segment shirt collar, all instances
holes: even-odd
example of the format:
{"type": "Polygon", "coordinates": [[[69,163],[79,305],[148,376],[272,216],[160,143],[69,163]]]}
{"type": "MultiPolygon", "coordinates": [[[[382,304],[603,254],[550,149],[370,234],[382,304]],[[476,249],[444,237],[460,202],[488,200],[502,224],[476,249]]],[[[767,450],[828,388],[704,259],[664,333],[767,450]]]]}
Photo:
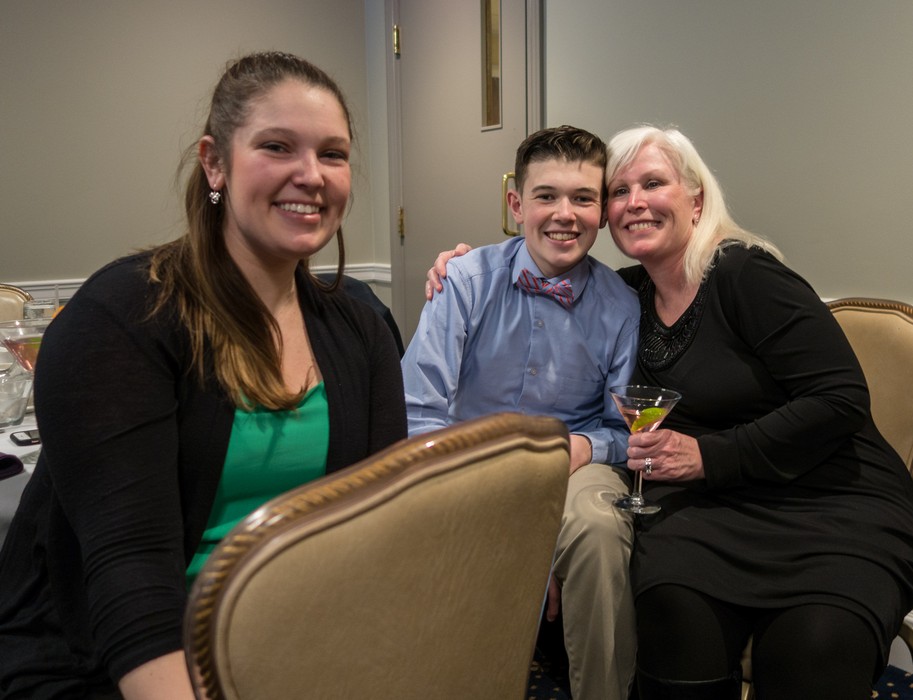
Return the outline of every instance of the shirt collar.
{"type": "MultiPolygon", "coordinates": [[[[590,268],[587,255],[580,262],[567,272],[559,276],[547,278],[553,284],[566,279],[570,282],[576,300],[581,296],[589,278],[590,268]]],[[[532,258],[524,240],[517,250],[511,266],[511,284],[515,284],[523,269],[528,269],[539,277],[545,277],[532,258]]]]}

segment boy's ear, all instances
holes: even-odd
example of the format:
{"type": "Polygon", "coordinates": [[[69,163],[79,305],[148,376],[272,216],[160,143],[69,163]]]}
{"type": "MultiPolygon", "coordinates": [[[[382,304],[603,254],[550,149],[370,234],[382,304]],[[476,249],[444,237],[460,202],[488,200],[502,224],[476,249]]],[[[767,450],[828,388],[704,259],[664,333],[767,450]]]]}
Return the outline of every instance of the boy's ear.
{"type": "Polygon", "coordinates": [[[518,225],[523,224],[522,199],[519,194],[514,188],[507,191],[507,204],[515,221],[518,225]]]}
{"type": "Polygon", "coordinates": [[[602,229],[607,225],[608,221],[608,201],[606,197],[603,202],[601,213],[600,223],[599,228],[602,229]]]}
{"type": "Polygon", "coordinates": [[[224,187],[225,181],[225,174],[222,159],[217,150],[213,136],[206,135],[201,138],[198,144],[198,159],[207,177],[210,187],[214,190],[220,190],[224,187]]]}

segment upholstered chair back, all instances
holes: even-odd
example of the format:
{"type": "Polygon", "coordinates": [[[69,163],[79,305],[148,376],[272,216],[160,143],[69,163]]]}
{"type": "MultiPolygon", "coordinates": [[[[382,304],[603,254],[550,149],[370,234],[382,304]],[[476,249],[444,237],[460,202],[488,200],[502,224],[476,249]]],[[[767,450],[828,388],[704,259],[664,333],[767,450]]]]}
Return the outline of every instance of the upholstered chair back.
{"type": "Polygon", "coordinates": [[[200,696],[240,700],[294,698],[492,699],[524,698],[568,480],[568,437],[564,423],[552,418],[500,413],[401,442],[348,469],[292,491],[260,508],[230,533],[211,556],[192,589],[185,627],[187,657],[200,696]]]}
{"type": "Polygon", "coordinates": [[[4,284],[0,284],[0,321],[6,321],[19,319],[23,318],[23,306],[24,302],[32,298],[30,294],[23,289],[10,285],[4,284]]]}
{"type": "Polygon", "coordinates": [[[913,469],[913,306],[896,301],[860,298],[847,298],[830,302],[829,307],[845,332],[862,366],[870,391],[873,418],[881,433],[900,455],[909,469],[913,469]]]}

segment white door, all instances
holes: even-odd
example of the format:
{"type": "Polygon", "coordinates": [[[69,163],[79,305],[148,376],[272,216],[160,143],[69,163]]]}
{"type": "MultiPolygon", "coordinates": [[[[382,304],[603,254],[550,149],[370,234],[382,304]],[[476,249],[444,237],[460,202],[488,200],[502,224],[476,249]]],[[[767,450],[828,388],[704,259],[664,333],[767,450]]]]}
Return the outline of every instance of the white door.
{"type": "Polygon", "coordinates": [[[532,108],[528,127],[528,98],[538,104],[538,0],[500,0],[500,125],[492,127],[483,126],[482,0],[387,0],[399,35],[399,55],[391,60],[392,81],[391,158],[392,166],[391,199],[402,208],[402,236],[395,229],[392,244],[393,306],[406,344],[410,341],[424,303],[424,276],[438,252],[463,241],[475,246],[502,241],[501,175],[512,170],[516,148],[531,128],[537,128],[538,107],[532,108]],[[534,70],[527,76],[527,36],[530,32],[534,70]]]}

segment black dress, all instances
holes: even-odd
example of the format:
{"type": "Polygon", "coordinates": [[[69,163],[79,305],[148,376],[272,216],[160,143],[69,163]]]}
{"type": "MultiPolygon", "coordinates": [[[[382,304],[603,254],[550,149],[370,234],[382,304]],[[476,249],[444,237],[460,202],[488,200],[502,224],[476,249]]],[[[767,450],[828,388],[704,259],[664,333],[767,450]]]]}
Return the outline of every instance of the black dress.
{"type": "Polygon", "coordinates": [[[684,396],[662,426],[697,438],[707,478],[684,484],[646,482],[646,496],[662,505],[659,515],[641,519],[632,562],[634,596],[658,584],[671,583],[687,586],[729,603],[760,608],[777,608],[809,603],[831,604],[859,614],[872,627],[885,657],[904,616],[913,606],[913,481],[897,454],[888,445],[872,421],[864,377],[849,343],[826,306],[804,280],[765,252],[733,245],[722,250],[717,264],[682,318],[670,329],[655,317],[652,283],[641,266],[623,270],[623,276],[639,293],[642,307],[640,360],[632,381],[679,390],[684,396]]]}

